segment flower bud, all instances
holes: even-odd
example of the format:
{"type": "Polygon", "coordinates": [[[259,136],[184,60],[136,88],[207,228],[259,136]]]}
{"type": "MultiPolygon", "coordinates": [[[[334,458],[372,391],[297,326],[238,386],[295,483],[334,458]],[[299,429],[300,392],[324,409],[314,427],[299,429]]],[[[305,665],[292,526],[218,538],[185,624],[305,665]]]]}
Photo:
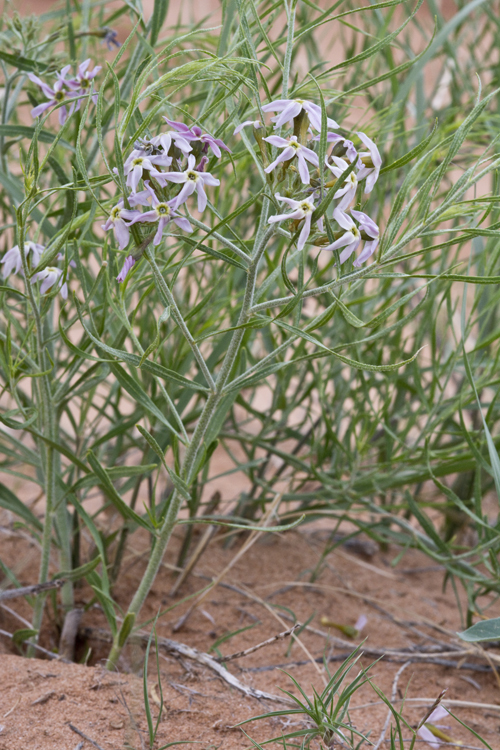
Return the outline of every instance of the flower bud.
{"type": "Polygon", "coordinates": [[[293,119],[294,125],[294,134],[297,138],[300,143],[304,145],[307,143],[308,137],[308,132],[310,124],[309,116],[306,110],[302,109],[300,113],[293,119]]]}

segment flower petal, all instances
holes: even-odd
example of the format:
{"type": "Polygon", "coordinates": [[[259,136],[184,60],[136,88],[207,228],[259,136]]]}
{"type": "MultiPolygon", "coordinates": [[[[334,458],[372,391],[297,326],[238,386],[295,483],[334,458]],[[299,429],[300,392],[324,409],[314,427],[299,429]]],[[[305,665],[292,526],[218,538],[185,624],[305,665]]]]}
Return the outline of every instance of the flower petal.
{"type": "Polygon", "coordinates": [[[358,238],[355,242],[346,247],[347,248],[340,253],[339,259],[341,264],[345,262],[352,254],[356,250],[360,243],[358,238]]]}
{"type": "MultiPolygon", "coordinates": [[[[351,232],[347,232],[331,244],[322,249],[332,251],[339,248],[347,246],[354,248],[354,244],[357,240],[355,236],[351,232]]],[[[347,258],[351,254],[353,250],[350,250],[347,258]]]]}
{"type": "Polygon", "coordinates": [[[120,250],[123,250],[128,244],[130,235],[130,231],[128,227],[122,219],[118,218],[114,223],[114,233],[120,250]]]}
{"type": "Polygon", "coordinates": [[[203,187],[203,183],[204,182],[200,181],[196,183],[196,189],[198,196],[198,210],[201,214],[205,210],[207,203],[207,197],[203,187]]]}
{"type": "Polygon", "coordinates": [[[305,218],[304,225],[302,228],[297,245],[297,248],[299,251],[302,250],[310,233],[311,225],[311,214],[308,214],[305,218]]]}
{"type": "Polygon", "coordinates": [[[173,220],[180,229],[184,231],[189,233],[193,231],[193,229],[190,223],[186,218],[180,216],[176,216],[172,218],[174,219],[173,220]]]}
{"type": "Polygon", "coordinates": [[[262,111],[266,112],[281,112],[290,104],[292,100],[287,99],[283,100],[276,100],[273,102],[266,104],[262,106],[262,111]]]}
{"type": "Polygon", "coordinates": [[[297,152],[298,168],[299,174],[301,178],[302,183],[308,185],[310,184],[310,176],[308,167],[303,154],[302,155],[302,150],[297,152]]]}
{"type": "Polygon", "coordinates": [[[333,213],[333,219],[344,229],[348,230],[352,229],[355,225],[351,217],[348,216],[342,209],[336,208],[333,213]]]}
{"type": "Polygon", "coordinates": [[[280,147],[285,147],[289,146],[289,141],[286,139],[279,136],[274,136],[272,135],[265,138],[263,138],[263,140],[269,143],[273,146],[280,147]]]}

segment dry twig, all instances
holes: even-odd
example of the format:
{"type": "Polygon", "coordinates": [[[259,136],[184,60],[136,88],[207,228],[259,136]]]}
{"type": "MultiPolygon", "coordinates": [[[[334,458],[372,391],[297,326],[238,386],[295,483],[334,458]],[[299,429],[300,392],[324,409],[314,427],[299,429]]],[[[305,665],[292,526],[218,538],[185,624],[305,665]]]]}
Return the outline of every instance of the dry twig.
{"type": "Polygon", "coordinates": [[[293,627],[262,642],[246,649],[232,654],[228,656],[214,657],[216,661],[226,663],[226,662],[247,656],[264,647],[273,643],[278,640],[282,640],[287,637],[292,635],[297,628],[301,627],[301,623],[296,623],[293,627]]]}
{"type": "Polygon", "coordinates": [[[52,589],[57,589],[63,586],[65,582],[64,578],[38,584],[31,585],[1,592],[0,593],[0,601],[31,595],[35,595],[52,589]]]}
{"type": "Polygon", "coordinates": [[[96,749],[97,750],[103,750],[103,748],[97,743],[73,725],[74,724],[69,723],[69,727],[73,732],[77,734],[81,737],[86,741],[93,745],[96,749]]]}
{"type": "MultiPolygon", "coordinates": [[[[393,703],[396,697],[397,693],[397,689],[399,678],[403,672],[406,668],[412,662],[407,662],[402,665],[395,675],[392,687],[391,698],[391,703],[393,703]]],[[[373,750],[378,750],[384,741],[385,737],[391,718],[393,714],[391,709],[389,709],[380,737],[373,750]]]]}
{"type": "MultiPolygon", "coordinates": [[[[218,662],[215,658],[204,652],[202,652],[185,644],[163,637],[158,636],[157,640],[158,646],[167,652],[177,657],[187,658],[212,670],[224,681],[248,697],[259,699],[263,699],[292,705],[292,701],[283,696],[275,695],[260,690],[244,684],[218,662]]],[[[81,632],[88,637],[96,637],[107,642],[112,642],[112,635],[105,630],[87,627],[81,632]]],[[[137,637],[145,644],[149,641],[150,635],[146,633],[140,633],[137,637]]]]}

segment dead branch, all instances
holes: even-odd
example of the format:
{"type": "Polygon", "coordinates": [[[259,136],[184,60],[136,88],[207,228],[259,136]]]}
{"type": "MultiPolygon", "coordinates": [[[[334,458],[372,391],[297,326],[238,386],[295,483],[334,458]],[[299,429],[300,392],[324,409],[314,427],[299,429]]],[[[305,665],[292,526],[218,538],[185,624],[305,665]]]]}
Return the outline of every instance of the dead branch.
{"type": "Polygon", "coordinates": [[[86,741],[93,745],[96,749],[97,750],[103,750],[103,748],[94,741],[80,730],[70,723],[69,724],[69,728],[74,732],[84,739],[86,741]]]}
{"type": "MultiPolygon", "coordinates": [[[[177,657],[187,658],[212,670],[224,681],[245,695],[260,700],[267,700],[292,705],[292,701],[284,697],[265,692],[244,684],[224,667],[213,657],[190,646],[168,638],[158,636],[157,641],[159,647],[168,653],[177,657]]],[[[87,627],[80,631],[85,637],[95,637],[106,642],[112,642],[111,634],[101,629],[87,627]]],[[[150,635],[146,633],[141,633],[134,636],[144,644],[149,641],[150,635]]]]}
{"type": "Polygon", "coordinates": [[[60,588],[65,582],[64,578],[53,581],[49,581],[44,583],[36,584],[0,592],[0,601],[4,601],[10,599],[41,593],[48,590],[60,588]]]}
{"type": "Polygon", "coordinates": [[[282,640],[287,637],[292,635],[297,628],[301,627],[300,623],[296,623],[293,627],[266,640],[247,649],[232,654],[228,656],[214,657],[216,661],[224,663],[233,660],[247,656],[264,647],[273,643],[278,640],[282,640]]]}

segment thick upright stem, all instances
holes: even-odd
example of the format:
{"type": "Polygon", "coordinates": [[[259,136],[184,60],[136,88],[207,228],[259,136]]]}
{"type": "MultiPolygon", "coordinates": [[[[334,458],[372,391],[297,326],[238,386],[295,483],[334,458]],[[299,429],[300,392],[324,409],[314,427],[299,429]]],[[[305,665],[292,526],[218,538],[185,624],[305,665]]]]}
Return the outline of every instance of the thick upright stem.
{"type": "MultiPolygon", "coordinates": [[[[130,628],[128,624],[136,618],[156,577],[182,505],[183,498],[174,490],[163,525],[159,533],[141,582],[130,604],[122,628],[115,638],[108,660],[108,668],[113,669],[116,665],[130,628]]],[[[194,480],[193,472],[196,464],[196,459],[215,411],[223,396],[223,389],[229,377],[236,360],[245,331],[240,329],[234,332],[229,346],[221,366],[213,391],[208,397],[195,429],[184,458],[181,473],[188,485],[194,480]]],[[[257,241],[247,278],[243,302],[237,325],[243,325],[249,318],[255,292],[255,288],[259,264],[268,241],[274,231],[271,227],[257,241]]],[[[148,259],[152,265],[155,278],[161,277],[162,285],[168,288],[151,255],[148,259]]],[[[168,289],[167,300],[172,296],[168,289]]]]}

